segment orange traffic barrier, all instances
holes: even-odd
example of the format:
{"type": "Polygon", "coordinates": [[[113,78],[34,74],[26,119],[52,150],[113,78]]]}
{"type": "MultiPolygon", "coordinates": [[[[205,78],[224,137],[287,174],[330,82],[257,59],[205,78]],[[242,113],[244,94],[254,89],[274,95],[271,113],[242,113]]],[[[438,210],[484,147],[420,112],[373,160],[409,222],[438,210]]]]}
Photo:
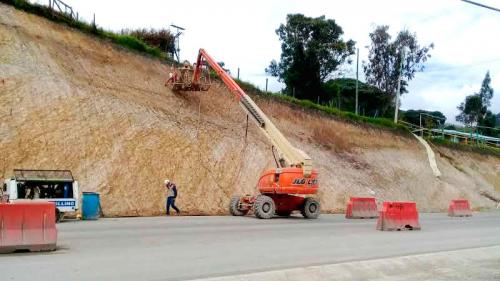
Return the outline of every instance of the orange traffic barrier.
{"type": "Polygon", "coordinates": [[[375,198],[370,197],[366,198],[360,197],[350,197],[350,200],[347,205],[346,212],[346,216],[344,216],[348,219],[357,218],[374,218],[378,217],[378,213],[375,198]]]}
{"type": "Polygon", "coordinates": [[[457,199],[451,201],[448,210],[448,215],[453,217],[472,216],[472,212],[470,206],[469,201],[464,199],[457,199]]]}
{"type": "Polygon", "coordinates": [[[9,253],[18,250],[41,251],[56,250],[57,232],[55,224],[55,204],[52,202],[28,202],[27,201],[12,203],[0,203],[0,253],[9,253]]]}
{"type": "Polygon", "coordinates": [[[420,230],[419,217],[415,202],[384,202],[383,207],[378,220],[376,229],[381,230],[420,230]]]}

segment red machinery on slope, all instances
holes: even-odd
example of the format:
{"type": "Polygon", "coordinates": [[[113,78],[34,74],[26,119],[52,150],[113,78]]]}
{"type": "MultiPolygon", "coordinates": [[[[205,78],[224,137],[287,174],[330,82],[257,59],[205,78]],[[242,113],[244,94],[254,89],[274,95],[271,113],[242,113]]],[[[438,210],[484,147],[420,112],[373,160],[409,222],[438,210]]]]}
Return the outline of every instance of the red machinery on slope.
{"type": "Polygon", "coordinates": [[[209,66],[211,67],[235,96],[243,109],[255,122],[279,153],[277,161],[278,167],[264,172],[260,177],[257,185],[260,194],[256,196],[234,196],[230,202],[230,211],[232,215],[239,216],[246,215],[252,208],[256,217],[265,219],[270,218],[276,214],[280,216],[289,216],[294,210],[299,210],[305,218],[318,218],[320,211],[320,203],[312,197],[304,197],[304,195],[316,194],[318,189],[318,174],[312,167],[312,160],[307,154],[291,145],[271,121],[254,102],[212,57],[210,57],[204,49],[200,49],[196,63],[192,69],[188,62],[184,63],[183,67],[174,70],[170,73],[170,77],[166,84],[174,91],[206,91],[210,88],[209,66]]]}

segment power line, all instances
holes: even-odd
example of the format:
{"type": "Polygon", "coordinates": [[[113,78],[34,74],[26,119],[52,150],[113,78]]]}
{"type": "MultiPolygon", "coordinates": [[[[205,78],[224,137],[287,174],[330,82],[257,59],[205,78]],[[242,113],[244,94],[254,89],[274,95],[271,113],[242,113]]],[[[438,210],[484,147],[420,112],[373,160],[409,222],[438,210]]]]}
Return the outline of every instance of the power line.
{"type": "Polygon", "coordinates": [[[425,72],[442,72],[459,69],[464,68],[473,67],[490,64],[495,62],[500,61],[500,58],[496,58],[494,59],[490,59],[490,60],[474,62],[469,64],[464,65],[460,65],[452,66],[441,68],[429,68],[424,71],[425,72]]]}
{"type": "Polygon", "coordinates": [[[485,8],[495,11],[500,12],[500,9],[489,6],[479,3],[468,0],[461,0],[461,1],[471,4],[485,8]]]}

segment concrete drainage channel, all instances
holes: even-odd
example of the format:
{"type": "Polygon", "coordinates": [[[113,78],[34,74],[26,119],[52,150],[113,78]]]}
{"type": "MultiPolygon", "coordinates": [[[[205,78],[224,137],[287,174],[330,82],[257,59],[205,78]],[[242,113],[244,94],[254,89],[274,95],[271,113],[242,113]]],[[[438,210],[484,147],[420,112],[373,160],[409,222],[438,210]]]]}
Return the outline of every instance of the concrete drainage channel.
{"type": "Polygon", "coordinates": [[[296,268],[238,275],[191,280],[195,281],[295,281],[306,280],[310,281],[339,280],[405,280],[409,281],[432,280],[438,279],[443,280],[500,280],[500,269],[498,265],[500,257],[500,245],[499,246],[485,247],[425,254],[350,262],[296,268]]]}

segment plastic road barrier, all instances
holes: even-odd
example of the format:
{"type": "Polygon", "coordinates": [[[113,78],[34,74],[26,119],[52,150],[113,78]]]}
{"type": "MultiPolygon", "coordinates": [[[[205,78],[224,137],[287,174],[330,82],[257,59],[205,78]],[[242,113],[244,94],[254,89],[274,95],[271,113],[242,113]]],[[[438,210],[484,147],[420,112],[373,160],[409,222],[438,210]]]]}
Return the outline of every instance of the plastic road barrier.
{"type": "Polygon", "coordinates": [[[376,229],[381,230],[420,230],[419,217],[415,202],[384,202],[383,207],[378,220],[376,229]]]}
{"type": "Polygon", "coordinates": [[[451,201],[448,210],[448,215],[452,217],[472,216],[472,212],[470,206],[469,201],[464,199],[457,199],[451,201]]]}
{"type": "Polygon", "coordinates": [[[377,207],[375,198],[370,197],[366,198],[360,197],[350,197],[350,200],[347,205],[346,212],[346,218],[350,219],[355,218],[374,218],[378,217],[377,207]]]}
{"type": "Polygon", "coordinates": [[[18,250],[41,251],[48,251],[56,249],[57,237],[57,231],[55,223],[55,203],[51,202],[30,202],[23,201],[14,203],[0,203],[0,253],[9,253],[18,250]]]}

